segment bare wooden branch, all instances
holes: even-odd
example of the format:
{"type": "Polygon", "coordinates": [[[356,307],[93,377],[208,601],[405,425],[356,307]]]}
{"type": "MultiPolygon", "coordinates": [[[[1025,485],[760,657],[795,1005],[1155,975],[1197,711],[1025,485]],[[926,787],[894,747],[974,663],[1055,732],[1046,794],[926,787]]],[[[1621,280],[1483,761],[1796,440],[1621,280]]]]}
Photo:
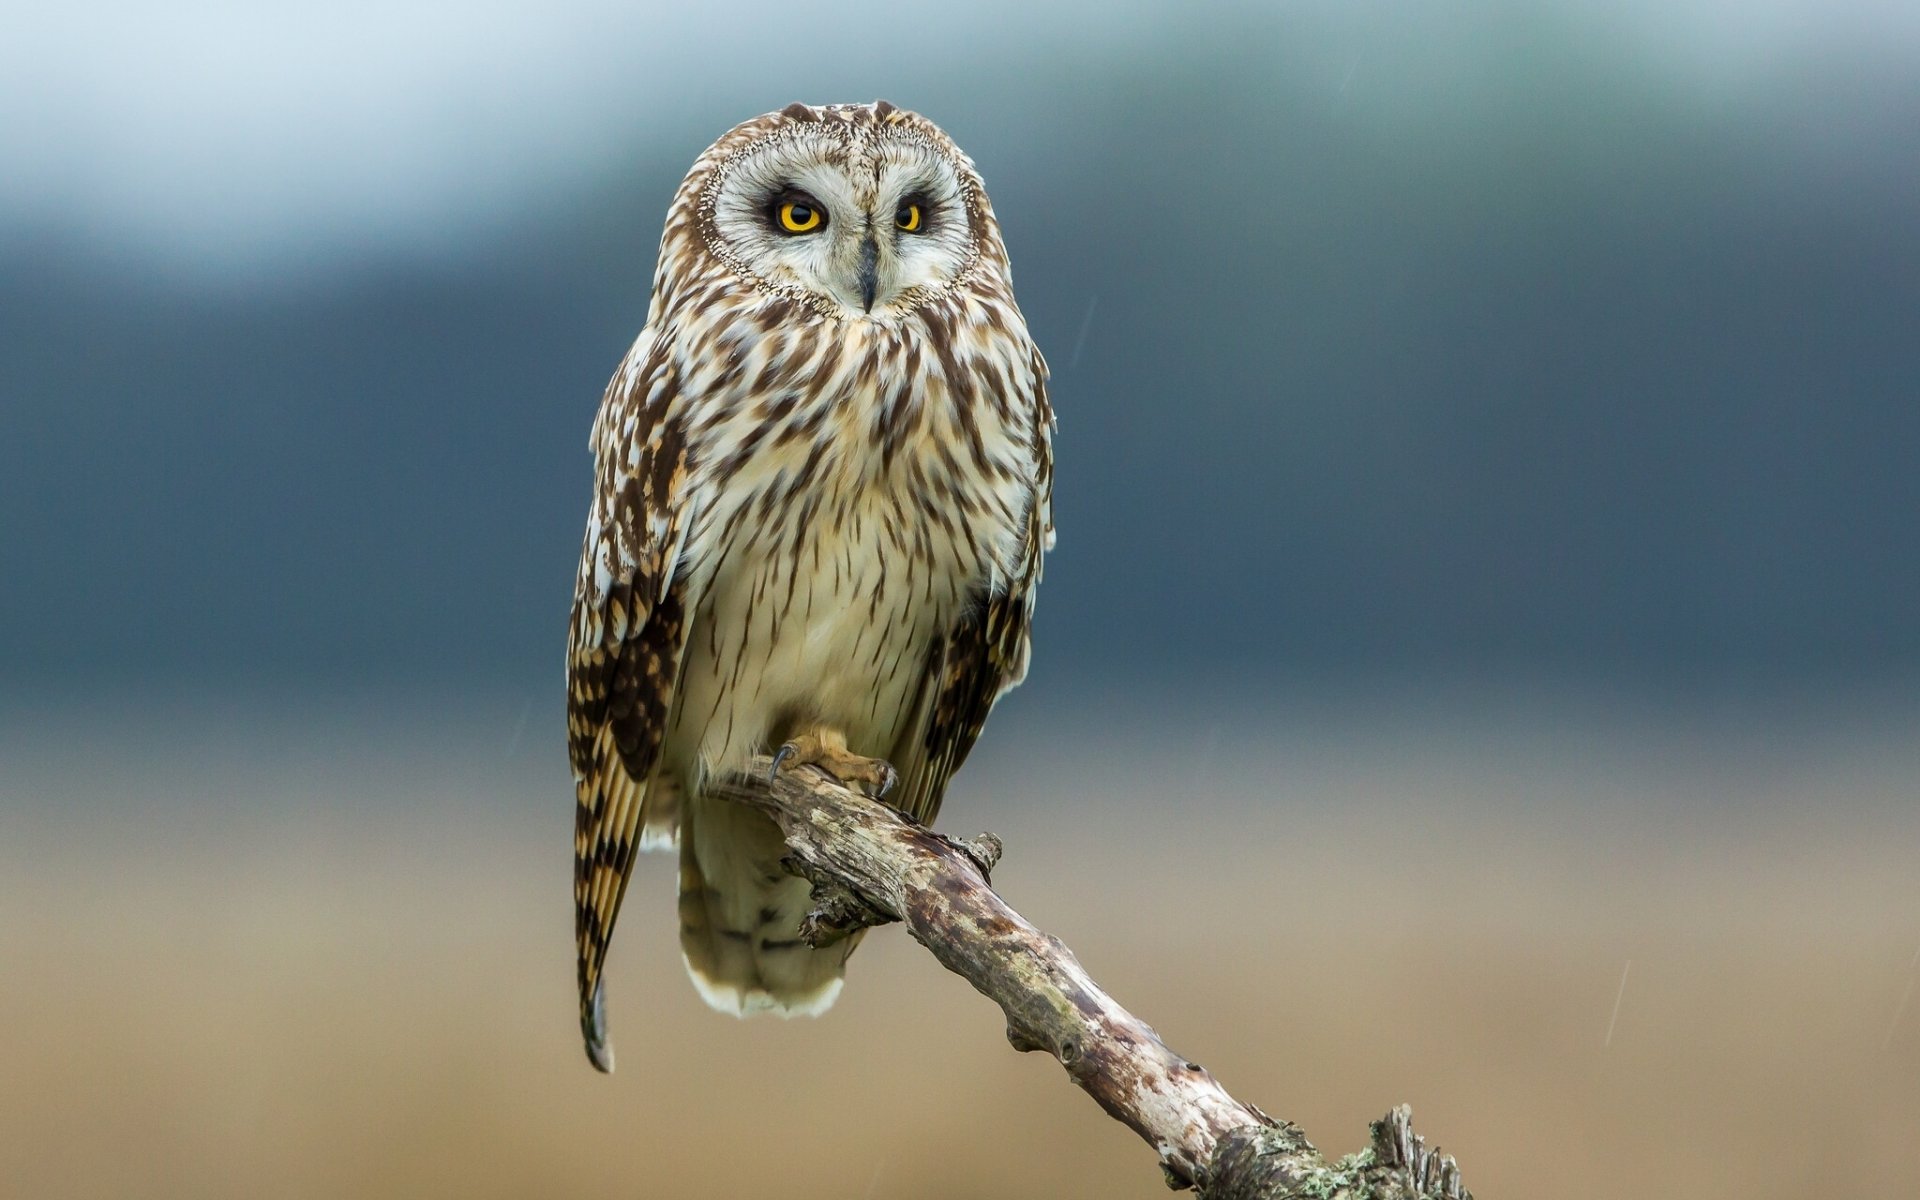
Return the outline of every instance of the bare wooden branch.
{"type": "Polygon", "coordinates": [[[813,882],[815,906],[801,932],[814,944],[828,944],[864,926],[900,921],[945,966],[1001,1007],[1014,1049],[1051,1053],[1080,1088],[1156,1150],[1167,1181],[1174,1188],[1196,1187],[1209,1200],[1469,1200],[1452,1158],[1428,1149],[1410,1127],[1408,1109],[1398,1107],[1373,1125],[1369,1148],[1329,1164],[1297,1127],[1234,1099],[1207,1070],[1169,1049],[1152,1028],[1120,1006],[1092,979],[1062,941],[1033,927],[990,889],[988,875],[1002,848],[990,834],[961,843],[922,827],[811,768],[788,771],[768,782],[769,759],[756,761],[752,775],[727,786],[729,796],[766,812],[779,823],[791,853],[789,869],[813,882]]]}

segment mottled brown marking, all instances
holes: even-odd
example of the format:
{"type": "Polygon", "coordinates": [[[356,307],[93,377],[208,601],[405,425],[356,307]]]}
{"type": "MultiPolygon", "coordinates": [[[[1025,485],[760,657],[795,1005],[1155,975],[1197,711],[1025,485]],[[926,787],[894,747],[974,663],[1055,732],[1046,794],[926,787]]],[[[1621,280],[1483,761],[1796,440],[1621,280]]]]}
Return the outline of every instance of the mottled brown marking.
{"type": "MultiPolygon", "coordinates": [[[[681,713],[672,704],[687,644],[720,656],[721,630],[691,627],[703,598],[685,594],[685,581],[738,554],[795,559],[793,569],[754,576],[752,603],[779,606],[774,637],[816,611],[800,564],[817,576],[852,577],[849,541],[877,519],[888,556],[872,581],[873,637],[862,637],[848,666],[881,680],[919,675],[910,724],[897,749],[909,755],[899,791],[907,811],[929,820],[998,694],[1023,674],[1033,594],[1051,527],[1045,502],[1051,471],[1044,369],[1013,303],[999,231],[972,163],[929,121],[887,103],[789,108],[742,123],[703,154],[683,181],[663,232],[649,325],[610,386],[595,427],[596,503],[578,574],[569,663],[569,754],[576,776],[576,868],[583,1027],[640,834],[654,818],[649,778],[669,730],[698,730],[705,712],[681,713]],[[854,326],[831,300],[747,276],[717,239],[710,204],[731,165],[764,139],[818,140],[824,161],[859,167],[884,138],[929,146],[955,170],[973,244],[953,280],[915,292],[911,311],[882,326],[854,326]],[[900,644],[877,614],[889,590],[909,624],[917,613],[963,614],[928,643],[900,644]],[[897,502],[875,506],[860,488],[893,488],[897,502]],[[1001,548],[1008,533],[1022,543],[1011,556],[1001,548]],[[779,472],[753,469],[771,458],[779,472]]],[[[719,666],[728,687],[741,687],[747,657],[719,666]]]]}

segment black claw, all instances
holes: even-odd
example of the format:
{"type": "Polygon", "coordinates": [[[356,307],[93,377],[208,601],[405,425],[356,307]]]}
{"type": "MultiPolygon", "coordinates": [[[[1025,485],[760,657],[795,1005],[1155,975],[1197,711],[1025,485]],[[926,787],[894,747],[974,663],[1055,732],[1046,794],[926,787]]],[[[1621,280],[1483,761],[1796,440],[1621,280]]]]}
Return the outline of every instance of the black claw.
{"type": "Polygon", "coordinates": [[[797,753],[796,747],[791,743],[786,743],[781,746],[774,756],[768,777],[770,783],[776,779],[783,763],[797,753]]]}
{"type": "Polygon", "coordinates": [[[883,773],[880,785],[876,798],[883,799],[887,796],[898,782],[898,771],[889,764],[883,764],[883,773]]]}

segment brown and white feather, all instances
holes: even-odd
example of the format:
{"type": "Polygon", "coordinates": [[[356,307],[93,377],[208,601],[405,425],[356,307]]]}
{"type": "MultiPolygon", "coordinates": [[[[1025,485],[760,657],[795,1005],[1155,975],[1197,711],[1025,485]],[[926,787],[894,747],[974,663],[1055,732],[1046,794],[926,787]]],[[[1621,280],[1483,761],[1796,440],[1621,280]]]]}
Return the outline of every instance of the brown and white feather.
{"type": "Polygon", "coordinates": [[[646,326],[609,386],[592,434],[597,480],[576,588],[569,661],[569,733],[577,789],[575,886],[581,1016],[591,1058],[609,1070],[601,992],[607,947],[638,848],[678,842],[681,856],[681,938],[687,966],[708,1002],[732,1012],[819,1012],[836,994],[850,942],[818,952],[797,940],[808,888],[779,870],[780,840],[767,818],[705,796],[705,785],[809,725],[839,729],[853,752],[892,761],[902,777],[890,801],[930,821],[999,695],[1023,679],[1042,556],[1051,543],[1051,415],[1044,365],[1016,305],[997,221],[971,161],[929,121],[885,104],[790,108],[740,124],[701,156],[680,186],[666,223],[646,326]],[[800,249],[754,227],[768,189],[799,185],[832,194],[833,221],[869,220],[909,186],[939,215],[925,238],[880,251],[890,281],[870,311],[861,311],[842,269],[848,229],[800,249]]]}

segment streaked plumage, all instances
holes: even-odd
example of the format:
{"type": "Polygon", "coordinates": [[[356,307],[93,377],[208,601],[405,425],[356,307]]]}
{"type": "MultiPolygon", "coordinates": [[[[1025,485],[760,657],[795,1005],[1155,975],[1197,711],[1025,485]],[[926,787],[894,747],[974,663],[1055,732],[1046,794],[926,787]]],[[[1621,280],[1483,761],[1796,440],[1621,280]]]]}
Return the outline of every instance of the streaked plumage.
{"type": "Polygon", "coordinates": [[[740,124],[701,156],[680,186],[667,220],[646,325],[610,383],[592,432],[597,478],[576,588],[569,656],[569,735],[577,787],[575,883],[582,1027],[595,1065],[612,1068],[601,1012],[602,965],[637,848],[679,844],[681,942],[690,975],[710,1004],[729,1012],[817,1013],[832,1003],[856,938],[817,952],[797,940],[808,885],[780,872],[780,837],[767,818],[702,794],[705,783],[806,732],[899,769],[889,803],[930,821],[998,696],[1023,678],[1042,553],[1050,545],[1051,421],[1044,365],[1016,305],[996,220],[970,160],[930,121],[884,103],[790,108],[740,124]]]}

